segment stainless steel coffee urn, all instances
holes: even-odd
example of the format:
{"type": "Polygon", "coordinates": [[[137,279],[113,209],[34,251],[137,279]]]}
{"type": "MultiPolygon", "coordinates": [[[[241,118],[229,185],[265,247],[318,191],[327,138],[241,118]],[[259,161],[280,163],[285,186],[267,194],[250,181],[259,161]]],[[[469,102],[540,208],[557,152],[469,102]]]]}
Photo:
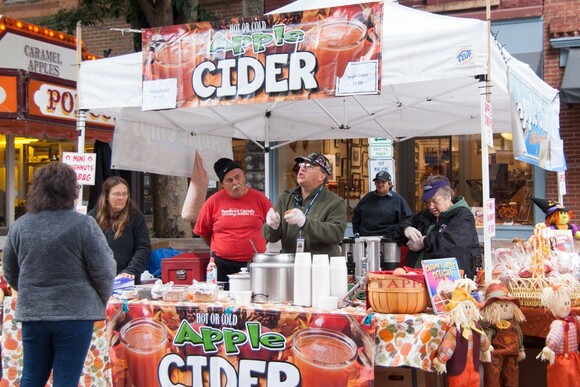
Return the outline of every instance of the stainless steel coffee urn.
{"type": "Polygon", "coordinates": [[[400,249],[395,242],[390,239],[386,238],[382,238],[380,242],[381,246],[380,248],[381,250],[381,270],[393,270],[401,265],[401,258],[400,249]]]}
{"type": "MultiPolygon", "coordinates": [[[[343,239],[341,244],[341,248],[342,252],[346,259],[347,267],[347,273],[349,278],[353,278],[355,274],[355,270],[356,266],[354,258],[354,245],[355,241],[353,237],[343,239]]],[[[351,280],[354,281],[354,279],[351,280]]]]}
{"type": "Polygon", "coordinates": [[[367,262],[367,272],[381,271],[381,237],[375,236],[368,236],[366,237],[362,237],[356,238],[362,242],[364,247],[363,254],[366,258],[367,262]]]}
{"type": "Polygon", "coordinates": [[[256,253],[250,266],[251,280],[251,288],[253,295],[253,302],[288,303],[292,303],[293,299],[294,281],[294,254],[256,253]]]}

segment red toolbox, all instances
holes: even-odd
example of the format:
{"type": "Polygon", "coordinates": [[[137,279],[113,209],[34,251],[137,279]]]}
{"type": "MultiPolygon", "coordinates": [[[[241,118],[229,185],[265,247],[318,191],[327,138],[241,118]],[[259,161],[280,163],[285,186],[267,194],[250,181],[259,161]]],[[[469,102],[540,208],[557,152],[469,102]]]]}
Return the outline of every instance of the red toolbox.
{"type": "Polygon", "coordinates": [[[166,283],[172,280],[174,284],[191,285],[194,280],[199,281],[206,281],[206,271],[210,258],[210,252],[186,252],[174,256],[170,258],[166,258],[161,261],[162,273],[162,282],[166,283]]]}

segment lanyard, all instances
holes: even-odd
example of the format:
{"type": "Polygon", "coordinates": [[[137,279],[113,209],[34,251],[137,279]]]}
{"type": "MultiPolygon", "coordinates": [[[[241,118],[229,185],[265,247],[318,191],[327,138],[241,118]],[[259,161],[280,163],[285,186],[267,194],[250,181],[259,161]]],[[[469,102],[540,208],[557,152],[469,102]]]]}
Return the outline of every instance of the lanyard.
{"type": "MultiPolygon", "coordinates": [[[[304,212],[305,217],[306,216],[317,198],[324,187],[325,186],[321,186],[318,190],[310,203],[309,203],[304,212]]],[[[299,201],[295,200],[295,208],[297,208],[299,207],[298,202],[299,201]]]]}

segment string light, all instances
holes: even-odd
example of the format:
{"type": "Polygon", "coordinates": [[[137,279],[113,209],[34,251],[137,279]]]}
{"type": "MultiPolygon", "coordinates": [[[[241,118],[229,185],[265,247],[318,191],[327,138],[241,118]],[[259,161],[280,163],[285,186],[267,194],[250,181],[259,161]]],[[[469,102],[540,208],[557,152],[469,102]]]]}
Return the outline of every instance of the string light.
{"type": "MultiPolygon", "coordinates": [[[[69,44],[70,45],[76,45],[77,40],[75,36],[65,34],[50,29],[37,26],[33,24],[5,17],[0,17],[0,33],[9,30],[25,32],[27,34],[40,36],[44,39],[48,39],[69,44]]],[[[89,54],[87,49],[83,43],[82,54],[84,60],[92,60],[97,59],[97,55],[89,54]]]]}

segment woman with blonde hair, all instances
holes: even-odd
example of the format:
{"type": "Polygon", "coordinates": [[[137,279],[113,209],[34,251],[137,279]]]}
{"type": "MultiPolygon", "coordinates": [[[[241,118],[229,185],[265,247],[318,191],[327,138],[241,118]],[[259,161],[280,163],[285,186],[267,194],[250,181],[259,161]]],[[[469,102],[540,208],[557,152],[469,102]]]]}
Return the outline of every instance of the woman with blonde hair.
{"type": "Polygon", "coordinates": [[[114,258],[117,263],[117,276],[133,279],[136,284],[140,283],[140,277],[147,265],[151,250],[150,236],[144,216],[131,199],[128,183],[121,177],[114,176],[109,178],[103,183],[102,190],[95,207],[88,214],[94,217],[106,237],[108,243],[114,254],[114,258]]]}

